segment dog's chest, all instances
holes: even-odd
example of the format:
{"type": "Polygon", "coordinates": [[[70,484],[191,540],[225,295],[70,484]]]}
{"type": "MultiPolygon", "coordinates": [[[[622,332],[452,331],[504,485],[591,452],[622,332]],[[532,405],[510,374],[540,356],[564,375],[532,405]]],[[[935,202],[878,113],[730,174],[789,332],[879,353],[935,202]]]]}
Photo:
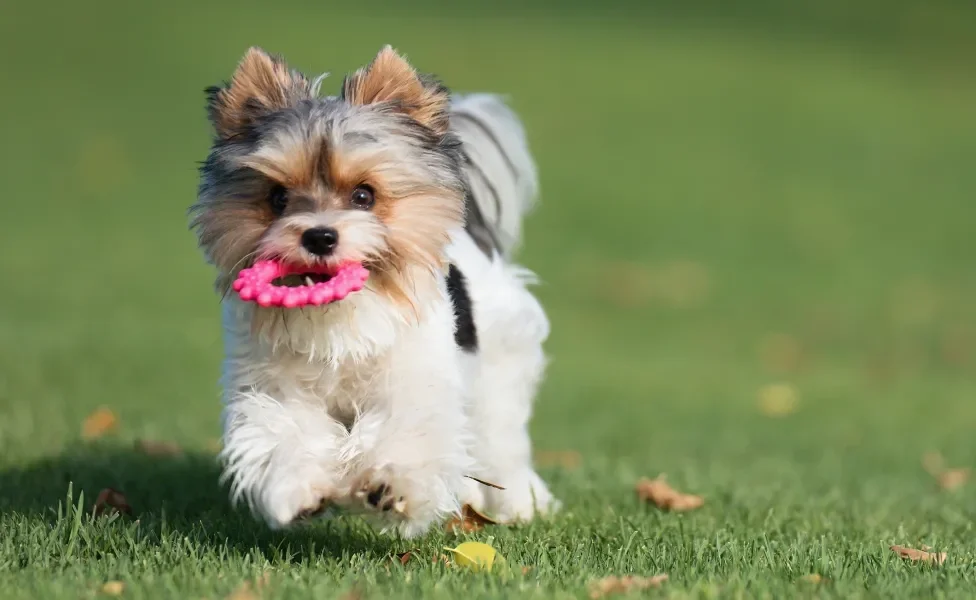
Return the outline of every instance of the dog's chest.
{"type": "Polygon", "coordinates": [[[303,403],[320,406],[338,421],[350,426],[357,415],[382,401],[385,396],[384,389],[386,382],[382,360],[366,362],[329,363],[316,361],[309,361],[307,357],[285,355],[268,364],[274,380],[273,386],[286,398],[292,398],[303,403]]]}

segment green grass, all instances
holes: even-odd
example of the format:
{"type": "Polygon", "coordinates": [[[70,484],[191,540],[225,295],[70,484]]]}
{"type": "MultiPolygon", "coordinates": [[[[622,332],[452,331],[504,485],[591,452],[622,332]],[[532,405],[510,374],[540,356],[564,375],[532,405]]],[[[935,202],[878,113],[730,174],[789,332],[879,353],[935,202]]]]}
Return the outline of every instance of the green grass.
{"type": "Polygon", "coordinates": [[[939,449],[955,466],[976,464],[976,268],[976,168],[976,78],[966,57],[976,56],[976,13],[968,4],[945,1],[884,13],[868,2],[850,14],[839,1],[805,11],[756,0],[723,19],[720,3],[704,13],[657,4],[641,9],[511,3],[504,9],[429,2],[423,10],[369,6],[209,4],[202,6],[72,3],[5,6],[0,17],[4,63],[0,293],[0,583],[4,598],[92,597],[107,579],[126,582],[125,597],[222,598],[246,580],[270,572],[266,597],[338,597],[355,588],[366,597],[585,597],[588,581],[607,575],[668,573],[671,581],[654,594],[699,597],[966,597],[976,589],[976,485],[942,493],[919,465],[923,452],[939,449]],[[544,278],[538,292],[553,319],[552,365],[532,424],[537,448],[582,452],[581,469],[543,468],[566,511],[549,521],[470,534],[493,543],[512,564],[534,567],[509,579],[448,569],[425,560],[399,566],[389,556],[415,547],[428,558],[456,539],[438,531],[416,542],[379,538],[357,521],[340,521],[290,533],[271,533],[228,506],[208,444],[218,433],[217,371],[221,352],[216,299],[184,218],[208,139],[201,89],[226,77],[246,46],[257,43],[284,54],[302,69],[340,74],[365,62],[388,41],[459,90],[488,89],[509,93],[526,121],[542,172],[543,205],[529,220],[522,261],[544,278]],[[667,514],[639,504],[632,491],[638,476],[659,474],[708,501],[692,514],[667,514]],[[796,413],[770,418],[756,408],[760,387],[785,381],[801,394],[796,413]],[[93,495],[110,485],[126,492],[137,518],[91,520],[93,495]],[[760,359],[763,340],[775,333],[791,336],[803,350],[800,361],[778,367],[760,359]],[[117,434],[84,443],[79,424],[98,406],[109,406],[121,419],[117,434]],[[942,568],[905,563],[888,552],[889,544],[930,545],[950,554],[942,568]],[[183,458],[150,458],[131,450],[143,438],[174,440],[188,451],[183,458]],[[594,266],[608,263],[625,273],[620,285],[604,291],[586,284],[594,266]],[[809,572],[831,579],[818,588],[795,581],[809,572]],[[678,263],[698,279],[659,277],[678,263]]]}

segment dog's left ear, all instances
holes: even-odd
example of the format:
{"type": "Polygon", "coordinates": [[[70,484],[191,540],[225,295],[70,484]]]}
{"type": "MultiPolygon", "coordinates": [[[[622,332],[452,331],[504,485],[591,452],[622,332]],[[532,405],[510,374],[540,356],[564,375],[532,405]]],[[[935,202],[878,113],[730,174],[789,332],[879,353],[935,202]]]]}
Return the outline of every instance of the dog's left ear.
{"type": "Polygon", "coordinates": [[[230,82],[222,87],[211,87],[206,90],[208,101],[208,113],[218,135],[228,137],[239,132],[255,121],[260,115],[287,107],[302,99],[310,97],[311,84],[304,76],[288,67],[281,58],[269,54],[260,48],[252,47],[247,52],[239,64],[230,82]]]}
{"type": "Polygon", "coordinates": [[[363,105],[377,103],[390,103],[395,109],[405,114],[441,136],[447,132],[449,123],[448,113],[449,101],[449,91],[437,82],[418,74],[412,66],[390,46],[385,46],[370,64],[347,77],[343,82],[342,97],[353,104],[363,105]]]}

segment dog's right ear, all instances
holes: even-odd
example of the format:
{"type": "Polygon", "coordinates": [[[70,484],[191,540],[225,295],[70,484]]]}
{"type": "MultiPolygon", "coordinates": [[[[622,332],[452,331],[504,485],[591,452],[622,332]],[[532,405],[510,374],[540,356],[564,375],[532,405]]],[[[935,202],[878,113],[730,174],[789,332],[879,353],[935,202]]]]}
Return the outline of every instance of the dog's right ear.
{"type": "Polygon", "coordinates": [[[211,87],[206,90],[208,114],[217,134],[226,138],[245,130],[257,117],[286,107],[311,96],[311,84],[302,74],[289,68],[282,59],[268,54],[260,48],[252,47],[247,52],[239,64],[230,82],[222,86],[211,87]]]}

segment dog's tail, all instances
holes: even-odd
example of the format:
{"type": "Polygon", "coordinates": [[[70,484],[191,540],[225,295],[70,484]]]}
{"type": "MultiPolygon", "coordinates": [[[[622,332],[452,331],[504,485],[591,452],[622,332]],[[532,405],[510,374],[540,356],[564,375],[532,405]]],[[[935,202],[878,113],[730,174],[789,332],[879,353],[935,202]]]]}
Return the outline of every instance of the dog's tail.
{"type": "Polygon", "coordinates": [[[524,129],[518,117],[498,96],[487,94],[454,95],[450,115],[451,127],[461,140],[464,157],[463,169],[468,185],[466,229],[481,249],[490,255],[494,250],[508,258],[519,244],[523,218],[535,204],[538,193],[538,183],[536,167],[529,150],[524,129]]]}

